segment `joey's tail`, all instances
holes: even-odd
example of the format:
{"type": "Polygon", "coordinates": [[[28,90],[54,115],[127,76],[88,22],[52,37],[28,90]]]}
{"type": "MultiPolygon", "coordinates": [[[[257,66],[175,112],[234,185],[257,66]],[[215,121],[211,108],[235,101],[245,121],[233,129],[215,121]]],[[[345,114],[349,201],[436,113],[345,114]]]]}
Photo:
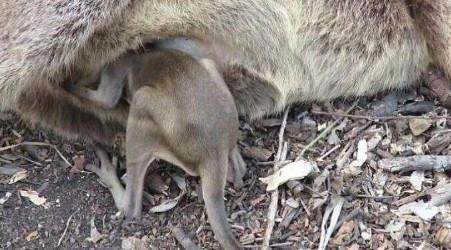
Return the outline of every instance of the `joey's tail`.
{"type": "Polygon", "coordinates": [[[224,203],[224,191],[227,175],[227,166],[228,162],[226,156],[223,161],[209,161],[199,167],[203,193],[207,213],[209,222],[211,225],[217,239],[224,249],[241,249],[240,245],[233,235],[227,220],[227,216],[224,203]]]}
{"type": "Polygon", "coordinates": [[[127,105],[119,105],[115,109],[105,110],[90,104],[89,100],[83,100],[72,94],[60,87],[52,87],[47,83],[40,84],[36,82],[32,89],[21,90],[16,109],[23,119],[31,122],[54,130],[59,134],[70,139],[82,138],[104,144],[111,144],[115,135],[121,131],[125,131],[125,127],[128,111],[127,105]]]}

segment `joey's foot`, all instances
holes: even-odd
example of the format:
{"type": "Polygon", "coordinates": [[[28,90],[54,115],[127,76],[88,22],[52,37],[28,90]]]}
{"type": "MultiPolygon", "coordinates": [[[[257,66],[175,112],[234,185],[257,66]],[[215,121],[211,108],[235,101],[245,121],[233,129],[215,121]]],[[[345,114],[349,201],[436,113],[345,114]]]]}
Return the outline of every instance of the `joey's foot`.
{"type": "Polygon", "coordinates": [[[125,190],[120,181],[117,175],[116,171],[116,167],[111,162],[106,151],[101,148],[97,146],[95,149],[96,154],[100,160],[101,167],[99,167],[91,164],[86,166],[86,170],[93,172],[97,175],[102,183],[109,189],[112,194],[114,201],[116,205],[119,210],[124,210],[124,201],[125,190]]]}
{"type": "Polygon", "coordinates": [[[235,188],[240,188],[244,185],[243,178],[246,173],[246,164],[243,159],[237,147],[230,153],[229,158],[229,166],[227,174],[227,181],[232,182],[235,188]]]}

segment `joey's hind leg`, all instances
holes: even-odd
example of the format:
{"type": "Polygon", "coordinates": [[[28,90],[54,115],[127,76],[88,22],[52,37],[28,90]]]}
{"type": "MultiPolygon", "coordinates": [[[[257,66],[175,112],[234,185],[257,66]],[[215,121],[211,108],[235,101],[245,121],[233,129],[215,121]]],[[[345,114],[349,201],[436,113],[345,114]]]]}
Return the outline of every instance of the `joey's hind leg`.
{"type": "Polygon", "coordinates": [[[124,201],[124,210],[125,214],[128,219],[139,218],[142,212],[142,204],[144,189],[144,185],[146,174],[148,169],[151,164],[155,159],[149,152],[145,152],[141,151],[130,153],[127,150],[127,174],[126,187],[124,201]],[[135,156],[135,158],[131,157],[135,156]]]}
{"type": "Polygon", "coordinates": [[[116,167],[111,162],[106,152],[100,147],[96,146],[95,151],[101,163],[100,168],[94,165],[90,165],[86,166],[86,169],[95,173],[100,179],[103,184],[109,189],[112,194],[115,204],[119,210],[124,210],[124,205],[123,201],[124,201],[125,190],[120,181],[117,175],[116,171],[116,167]]]}
{"type": "Polygon", "coordinates": [[[241,155],[237,146],[230,152],[229,157],[229,164],[227,174],[227,181],[232,182],[235,188],[240,188],[244,185],[243,180],[243,178],[246,173],[246,165],[241,155]]]}
{"type": "Polygon", "coordinates": [[[153,105],[153,102],[148,97],[146,91],[137,91],[134,96],[131,104],[126,134],[126,152],[127,174],[127,180],[124,203],[125,202],[124,212],[127,218],[136,218],[141,216],[144,184],[147,171],[152,162],[155,160],[152,150],[153,143],[155,143],[155,138],[152,128],[152,122],[149,115],[148,109],[148,105],[153,105]]]}

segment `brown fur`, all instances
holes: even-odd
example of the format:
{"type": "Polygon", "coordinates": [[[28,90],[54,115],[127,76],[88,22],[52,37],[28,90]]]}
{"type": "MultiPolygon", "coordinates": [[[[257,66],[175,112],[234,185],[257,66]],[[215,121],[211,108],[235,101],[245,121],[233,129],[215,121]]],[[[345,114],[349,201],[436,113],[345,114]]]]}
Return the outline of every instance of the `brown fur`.
{"type": "Polygon", "coordinates": [[[60,134],[68,138],[76,138],[81,135],[85,135],[84,138],[89,139],[108,145],[112,144],[117,133],[124,132],[128,115],[128,104],[124,103],[120,103],[116,108],[111,110],[98,108],[94,106],[86,106],[81,104],[80,99],[61,88],[47,89],[52,86],[42,84],[41,88],[34,89],[34,91],[22,91],[19,97],[21,101],[17,104],[17,108],[21,113],[29,121],[43,125],[53,129],[60,134]]]}
{"type": "MultiPolygon", "coordinates": [[[[450,0],[431,1],[426,4],[420,1],[383,0],[379,1],[273,0],[244,1],[240,0],[193,0],[183,1],[137,0],[31,1],[0,2],[0,101],[2,108],[16,110],[26,118],[33,106],[19,98],[24,92],[37,92],[36,100],[58,96],[54,94],[46,94],[42,91],[52,91],[71,72],[84,67],[91,70],[112,61],[127,50],[139,47],[141,43],[163,38],[187,37],[193,41],[215,59],[222,69],[226,79],[232,79],[228,84],[234,96],[241,114],[253,118],[277,112],[290,102],[321,101],[339,97],[374,94],[378,91],[405,87],[414,84],[429,63],[433,62],[449,75],[450,69],[450,0]]],[[[63,112],[74,113],[70,110],[90,110],[91,102],[45,110],[48,115],[41,115],[42,109],[35,110],[34,116],[41,117],[40,122],[52,128],[61,128],[63,112]]],[[[73,127],[68,134],[77,134],[86,130],[73,127]]]]}
{"type": "Polygon", "coordinates": [[[237,147],[238,115],[233,98],[213,62],[203,58],[196,60],[185,53],[175,50],[154,50],[148,53],[140,54],[131,53],[122,57],[103,71],[98,91],[91,92],[86,98],[93,98],[101,104],[112,103],[126,85],[131,102],[126,135],[127,183],[125,192],[121,186],[113,168],[112,173],[106,177],[100,170],[94,170],[107,183],[119,208],[123,209],[127,217],[139,217],[141,213],[142,197],[145,177],[151,162],[157,157],[177,165],[192,175],[200,175],[208,217],[217,238],[225,249],[236,249],[240,248],[228,225],[224,202],[224,189],[228,174],[235,181],[242,182],[245,166],[237,147]],[[103,85],[110,82],[116,91],[110,92],[102,92],[103,85]]]}
{"type": "Polygon", "coordinates": [[[442,3],[439,1],[431,1],[411,0],[407,2],[411,10],[412,15],[419,30],[424,36],[431,55],[434,59],[435,65],[441,69],[450,80],[451,78],[451,1],[449,0],[442,3]]]}

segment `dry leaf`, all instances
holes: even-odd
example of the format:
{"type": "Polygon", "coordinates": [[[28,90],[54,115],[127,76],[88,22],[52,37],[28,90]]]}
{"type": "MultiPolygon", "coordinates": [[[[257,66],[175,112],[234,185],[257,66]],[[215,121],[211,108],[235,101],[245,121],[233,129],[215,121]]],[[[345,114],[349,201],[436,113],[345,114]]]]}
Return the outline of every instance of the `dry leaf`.
{"type": "Polygon", "coordinates": [[[382,139],[382,135],[380,133],[376,133],[368,142],[367,144],[368,146],[368,151],[370,151],[374,149],[375,149],[382,139]]]}
{"type": "Polygon", "coordinates": [[[386,224],[385,230],[387,230],[390,234],[391,237],[395,240],[399,240],[403,237],[405,229],[405,222],[403,221],[391,221],[387,226],[386,224]]]}
{"type": "Polygon", "coordinates": [[[122,239],[121,249],[124,250],[145,250],[149,249],[149,238],[146,236],[145,236],[141,239],[131,236],[133,237],[126,237],[122,239]]]}
{"type": "Polygon", "coordinates": [[[293,208],[298,208],[300,206],[300,202],[291,197],[285,201],[285,204],[290,207],[293,208]]]}
{"type": "Polygon", "coordinates": [[[439,208],[429,203],[426,203],[422,200],[417,202],[412,202],[399,207],[398,211],[402,214],[408,214],[412,213],[418,216],[424,220],[428,221],[435,217],[439,212],[439,208]]]}
{"type": "Polygon", "coordinates": [[[321,250],[325,250],[331,237],[334,232],[345,201],[343,197],[335,196],[337,197],[333,197],[328,205],[324,214],[321,226],[321,236],[319,245],[318,249],[321,250]]]}
{"type": "Polygon", "coordinates": [[[181,197],[182,196],[175,197],[177,198],[167,200],[156,206],[152,207],[149,211],[153,213],[159,213],[166,212],[172,209],[177,205],[179,200],[181,197]]]}
{"type": "Polygon", "coordinates": [[[425,179],[425,176],[424,171],[413,171],[411,175],[409,179],[409,180],[411,184],[415,190],[420,191],[422,190],[422,185],[425,179]]]}
{"type": "Polygon", "coordinates": [[[285,183],[290,180],[295,180],[302,179],[309,175],[313,172],[316,172],[318,168],[315,164],[302,160],[293,162],[286,165],[280,169],[274,174],[264,178],[260,178],[260,181],[268,185],[266,191],[272,191],[276,189],[281,185],[285,183]]]}
{"type": "Polygon", "coordinates": [[[344,223],[343,224],[340,228],[336,234],[336,235],[332,242],[335,245],[341,245],[343,244],[350,239],[351,239],[354,233],[355,228],[357,227],[357,222],[356,224],[355,220],[351,220],[344,223]]]}
{"type": "MultiPolygon", "coordinates": [[[[176,183],[178,187],[182,192],[182,193],[186,193],[187,191],[187,186],[185,177],[178,175],[171,175],[172,178],[176,183]]],[[[182,195],[181,193],[180,195],[182,195]]]]}
{"type": "Polygon", "coordinates": [[[36,205],[40,206],[45,204],[46,202],[46,198],[42,197],[39,197],[39,196],[38,192],[30,190],[26,191],[24,190],[20,190],[19,192],[22,197],[26,197],[27,198],[33,203],[36,205]]]}
{"type": "Polygon", "coordinates": [[[26,240],[29,241],[35,240],[38,236],[38,232],[36,231],[35,231],[31,232],[31,233],[27,235],[26,240]]]}
{"type": "Polygon", "coordinates": [[[360,249],[359,244],[355,243],[353,244],[347,248],[345,249],[348,250],[359,250],[360,249]]]}
{"type": "Polygon", "coordinates": [[[74,163],[71,169],[70,168],[70,173],[79,173],[83,171],[86,164],[85,163],[85,156],[83,155],[78,156],[74,157],[74,163]]]}
{"type": "Polygon", "coordinates": [[[254,234],[246,234],[242,236],[241,236],[239,240],[242,245],[247,245],[251,244],[255,242],[256,238],[254,234]]]}
{"type": "Polygon", "coordinates": [[[3,198],[0,198],[0,205],[2,205],[11,197],[12,193],[8,192],[7,192],[3,198]]]}
{"type": "Polygon", "coordinates": [[[336,130],[332,130],[329,135],[327,141],[329,145],[336,145],[340,143],[340,139],[336,133],[336,130]]]}
{"type": "Polygon", "coordinates": [[[14,174],[10,179],[8,183],[9,184],[13,184],[22,180],[28,177],[28,172],[25,170],[21,171],[19,171],[14,174]]]}
{"type": "Polygon", "coordinates": [[[351,161],[351,166],[355,166],[360,167],[366,162],[368,155],[367,156],[368,150],[368,145],[366,140],[361,140],[358,142],[357,155],[356,160],[352,162],[351,161]]]}
{"type": "Polygon", "coordinates": [[[434,239],[434,241],[437,245],[447,247],[451,246],[451,230],[450,228],[442,227],[436,233],[434,239]]]}
{"type": "Polygon", "coordinates": [[[367,161],[368,155],[368,144],[366,140],[360,140],[358,143],[356,160],[352,161],[349,166],[345,169],[344,170],[345,175],[351,176],[355,176],[359,175],[362,171],[361,166],[367,161]]]}
{"type": "Polygon", "coordinates": [[[90,230],[90,237],[86,238],[86,240],[95,244],[96,243],[97,243],[106,237],[106,235],[105,234],[101,234],[97,229],[95,225],[95,221],[94,218],[95,217],[91,218],[90,225],[91,229],[90,230]]]}

